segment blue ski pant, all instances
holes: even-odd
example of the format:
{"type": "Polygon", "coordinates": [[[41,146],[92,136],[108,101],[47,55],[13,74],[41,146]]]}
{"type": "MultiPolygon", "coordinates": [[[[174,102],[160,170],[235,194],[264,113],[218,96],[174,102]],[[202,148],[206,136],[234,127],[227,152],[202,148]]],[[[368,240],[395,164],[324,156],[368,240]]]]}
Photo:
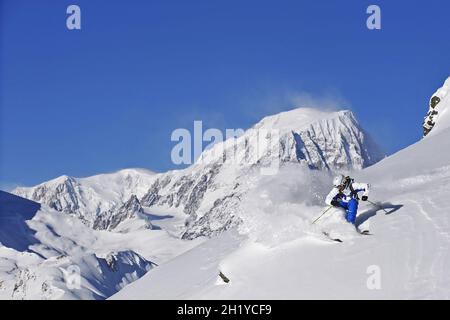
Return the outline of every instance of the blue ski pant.
{"type": "Polygon", "coordinates": [[[351,223],[354,224],[355,224],[358,206],[358,201],[354,198],[349,201],[350,202],[345,202],[341,201],[339,204],[340,206],[346,210],[346,220],[351,223]]]}

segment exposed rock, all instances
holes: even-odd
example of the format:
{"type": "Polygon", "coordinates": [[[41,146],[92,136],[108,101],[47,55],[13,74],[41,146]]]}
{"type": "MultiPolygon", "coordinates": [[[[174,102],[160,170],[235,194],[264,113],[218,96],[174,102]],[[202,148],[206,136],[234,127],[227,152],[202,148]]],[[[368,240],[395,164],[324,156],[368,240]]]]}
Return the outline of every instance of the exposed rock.
{"type": "MultiPolygon", "coordinates": [[[[125,203],[117,209],[112,209],[102,213],[98,215],[94,223],[93,228],[101,230],[113,230],[122,222],[128,219],[131,219],[141,217],[144,212],[142,207],[138,199],[135,195],[132,195],[130,199],[125,203]]],[[[151,225],[148,220],[147,225],[151,230],[151,225]]]]}
{"type": "Polygon", "coordinates": [[[436,124],[440,115],[444,111],[445,107],[441,101],[446,98],[450,91],[450,77],[445,81],[444,85],[435,92],[430,99],[429,104],[429,108],[427,114],[424,118],[422,125],[423,131],[423,135],[424,137],[429,134],[436,124]]]}
{"type": "Polygon", "coordinates": [[[200,236],[206,236],[210,237],[216,235],[237,225],[241,222],[240,218],[236,215],[239,209],[238,204],[240,200],[236,194],[232,194],[215,201],[213,207],[198,220],[192,220],[187,226],[187,231],[182,236],[183,239],[194,239],[200,236]]]}

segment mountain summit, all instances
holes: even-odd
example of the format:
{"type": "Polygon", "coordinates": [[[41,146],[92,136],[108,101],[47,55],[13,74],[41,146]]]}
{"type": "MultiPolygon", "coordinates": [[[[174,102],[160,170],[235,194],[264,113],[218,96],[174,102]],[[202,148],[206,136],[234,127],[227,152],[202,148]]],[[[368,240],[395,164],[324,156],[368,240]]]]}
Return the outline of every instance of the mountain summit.
{"type": "Polygon", "coordinates": [[[283,148],[286,152],[283,160],[305,162],[310,168],[319,169],[342,170],[362,169],[375,163],[382,159],[385,155],[358,123],[353,113],[349,110],[330,112],[309,108],[300,108],[266,117],[253,127],[256,129],[274,129],[279,130],[283,148]]]}

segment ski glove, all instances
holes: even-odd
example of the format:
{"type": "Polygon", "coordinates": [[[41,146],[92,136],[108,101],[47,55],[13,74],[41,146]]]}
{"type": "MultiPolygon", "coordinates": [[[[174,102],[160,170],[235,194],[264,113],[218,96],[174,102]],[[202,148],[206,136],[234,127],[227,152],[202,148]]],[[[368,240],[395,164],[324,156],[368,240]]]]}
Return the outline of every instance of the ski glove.
{"type": "Polygon", "coordinates": [[[367,201],[368,200],[368,196],[362,196],[361,200],[363,201],[367,201]]]}
{"type": "Polygon", "coordinates": [[[335,207],[339,206],[339,201],[337,200],[332,200],[331,203],[331,205],[335,207]]]}

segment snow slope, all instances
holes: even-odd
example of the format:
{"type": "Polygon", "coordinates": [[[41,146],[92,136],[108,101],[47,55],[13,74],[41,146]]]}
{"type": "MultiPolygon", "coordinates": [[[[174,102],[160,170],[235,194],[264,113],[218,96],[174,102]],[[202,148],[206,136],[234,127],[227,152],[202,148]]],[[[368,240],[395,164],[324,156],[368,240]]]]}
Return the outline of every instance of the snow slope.
{"type": "MultiPolygon", "coordinates": [[[[282,168],[278,175],[270,177],[248,176],[248,182],[252,187],[241,202],[243,222],[237,230],[232,229],[165,263],[111,297],[111,299],[310,299],[450,299],[450,205],[448,201],[450,189],[450,124],[443,115],[431,135],[366,169],[352,173],[356,180],[373,184],[370,200],[378,202],[388,213],[368,203],[361,202],[356,224],[370,225],[371,236],[360,235],[344,221],[342,212],[335,208],[314,227],[310,223],[323,209],[323,195],[329,190],[330,178],[325,172],[308,171],[296,164],[282,168]],[[320,236],[323,229],[343,239],[343,243],[332,242],[320,236]],[[227,285],[219,276],[219,270],[231,280],[227,285]]],[[[441,101],[441,109],[450,107],[447,98],[441,101]]]]}

